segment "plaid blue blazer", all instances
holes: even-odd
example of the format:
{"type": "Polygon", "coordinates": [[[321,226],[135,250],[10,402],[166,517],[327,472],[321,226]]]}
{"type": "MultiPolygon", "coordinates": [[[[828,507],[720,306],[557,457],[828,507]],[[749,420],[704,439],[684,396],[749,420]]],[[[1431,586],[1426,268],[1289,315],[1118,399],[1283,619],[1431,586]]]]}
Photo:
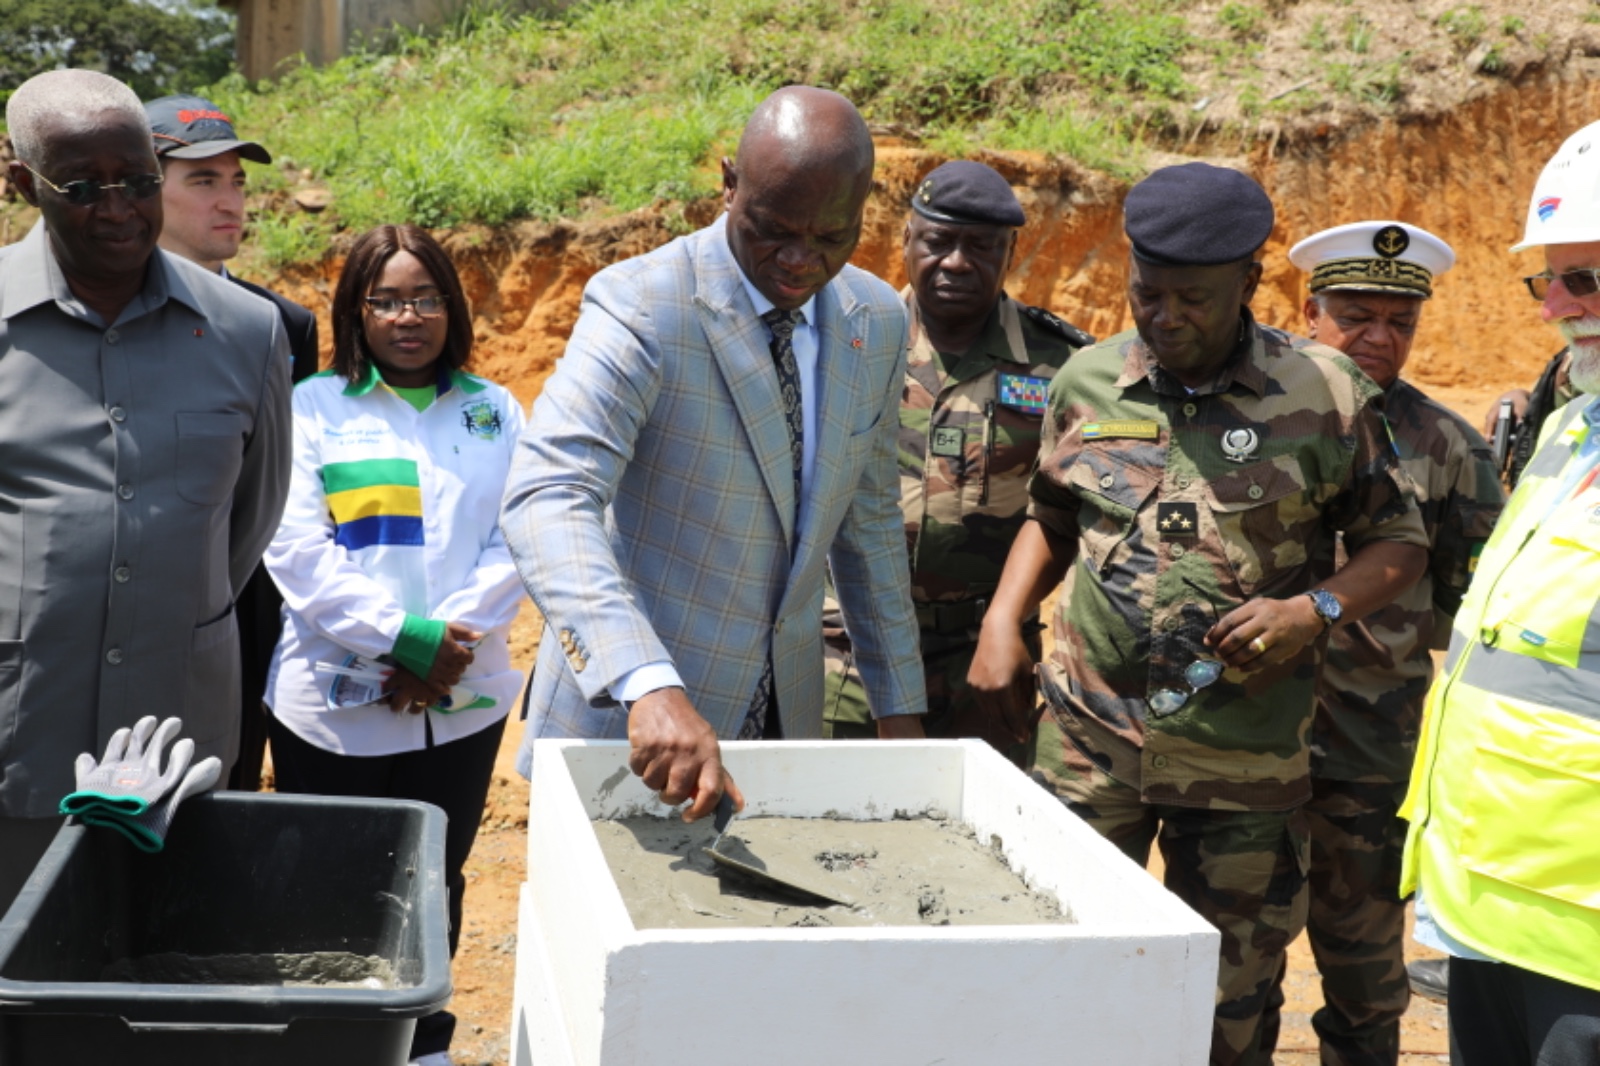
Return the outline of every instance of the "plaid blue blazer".
{"type": "Polygon", "coordinates": [[[770,652],[786,737],[820,737],[823,688],[821,616],[825,564],[830,563],[868,697],[878,714],[924,713],[925,695],[901,514],[895,448],[906,345],[904,305],[886,283],[849,265],[817,297],[819,412],[814,472],[806,488],[806,524],[792,552],[796,513],[789,444],[767,330],[750,302],[721,221],[601,272],[588,283],[572,338],[538,399],[516,452],[501,518],[505,537],[546,624],[530,692],[527,737],[625,738],[626,714],[609,689],[637,666],[666,659],[674,663],[696,708],[725,739],[736,735],[770,652]]]}

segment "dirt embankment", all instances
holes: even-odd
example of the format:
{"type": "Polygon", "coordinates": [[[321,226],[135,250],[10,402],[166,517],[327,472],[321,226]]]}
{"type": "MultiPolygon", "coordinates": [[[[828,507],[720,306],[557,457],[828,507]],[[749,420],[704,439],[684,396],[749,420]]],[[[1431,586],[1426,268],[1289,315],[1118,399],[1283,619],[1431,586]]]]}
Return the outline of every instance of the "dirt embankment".
{"type": "MultiPolygon", "coordinates": [[[[1600,113],[1600,61],[1581,60],[1556,73],[1476,99],[1443,118],[1375,124],[1298,141],[1257,144],[1247,155],[1211,158],[1246,168],[1263,182],[1278,207],[1278,222],[1265,253],[1266,275],[1254,307],[1262,321],[1299,329],[1305,282],[1285,257],[1291,244],[1318,229],[1363,218],[1396,217],[1420,225],[1451,241],[1460,261],[1438,286],[1413,355],[1409,374],[1425,385],[1478,392],[1531,381],[1558,341],[1540,322],[1518,278],[1542,268],[1538,253],[1509,254],[1520,232],[1538,169],[1566,136],[1600,113]]],[[[558,358],[577,313],[583,286],[602,267],[657,246],[713,218],[719,204],[707,199],[681,208],[643,210],[599,222],[522,225],[501,231],[466,229],[446,239],[464,278],[477,315],[479,370],[531,402],[558,358]]],[[[1029,217],[1008,288],[1019,299],[1051,308],[1096,335],[1107,336],[1130,325],[1122,292],[1127,253],[1119,220],[1124,184],[1066,162],[1021,153],[984,156],[1016,185],[1029,217]]],[[[891,141],[881,143],[876,185],[856,263],[898,286],[904,281],[899,249],[905,202],[920,179],[942,157],[891,141]]],[[[293,266],[271,282],[324,315],[341,260],[332,256],[324,263],[293,266]]],[[[1152,166],[1181,159],[1162,154],[1151,159],[1152,166]]]]}

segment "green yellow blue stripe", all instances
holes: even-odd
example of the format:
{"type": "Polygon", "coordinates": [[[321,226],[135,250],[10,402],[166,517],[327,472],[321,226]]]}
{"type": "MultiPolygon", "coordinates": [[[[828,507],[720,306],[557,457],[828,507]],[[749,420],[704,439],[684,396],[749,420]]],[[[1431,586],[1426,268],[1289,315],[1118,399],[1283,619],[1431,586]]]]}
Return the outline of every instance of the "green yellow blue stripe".
{"type": "Polygon", "coordinates": [[[344,524],[368,517],[385,515],[394,516],[421,517],[423,513],[420,489],[414,486],[382,485],[348,490],[327,495],[327,504],[336,524],[344,524]]]}
{"type": "Polygon", "coordinates": [[[330,495],[352,489],[384,485],[420,486],[416,461],[405,459],[370,459],[347,462],[328,463],[323,468],[324,489],[330,495]]]}
{"type": "Polygon", "coordinates": [[[425,543],[422,522],[423,511],[416,462],[404,459],[373,459],[324,465],[322,475],[329,511],[336,525],[335,542],[351,551],[381,545],[419,546],[425,543]]]}

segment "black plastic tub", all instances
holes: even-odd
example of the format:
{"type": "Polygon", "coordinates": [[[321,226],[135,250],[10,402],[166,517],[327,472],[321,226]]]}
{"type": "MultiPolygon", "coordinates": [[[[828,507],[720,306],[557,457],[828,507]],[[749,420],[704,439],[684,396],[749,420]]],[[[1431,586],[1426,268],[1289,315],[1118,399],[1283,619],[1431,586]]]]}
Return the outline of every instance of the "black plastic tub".
{"type": "Polygon", "coordinates": [[[162,853],[145,855],[112,830],[65,825],[0,925],[0,1065],[49,1066],[99,1063],[134,1066],[404,1066],[416,1018],[444,1007],[450,996],[446,893],[443,882],[445,815],[432,805],[406,801],[216,792],[184,802],[162,853]],[[113,963],[174,953],[195,957],[339,952],[381,958],[393,976],[387,987],[123,983],[105,978],[113,963]]]}

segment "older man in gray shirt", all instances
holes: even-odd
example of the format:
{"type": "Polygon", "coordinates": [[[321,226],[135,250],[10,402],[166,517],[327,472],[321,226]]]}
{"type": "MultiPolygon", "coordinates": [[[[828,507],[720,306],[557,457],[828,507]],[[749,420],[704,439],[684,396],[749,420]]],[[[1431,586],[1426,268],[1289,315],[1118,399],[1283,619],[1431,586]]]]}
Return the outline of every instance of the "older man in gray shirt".
{"type": "Polygon", "coordinates": [[[143,106],[130,88],[100,73],[65,69],[33,77],[10,96],[6,117],[16,156],[8,176],[44,219],[22,243],[0,250],[0,623],[0,912],[8,905],[58,826],[57,803],[74,785],[72,761],[79,752],[100,752],[114,731],[147,714],[181,716],[202,757],[232,761],[237,744],[238,639],[232,604],[278,524],[289,476],[289,349],[273,305],[156,247],[163,219],[159,171],[143,106]]]}

